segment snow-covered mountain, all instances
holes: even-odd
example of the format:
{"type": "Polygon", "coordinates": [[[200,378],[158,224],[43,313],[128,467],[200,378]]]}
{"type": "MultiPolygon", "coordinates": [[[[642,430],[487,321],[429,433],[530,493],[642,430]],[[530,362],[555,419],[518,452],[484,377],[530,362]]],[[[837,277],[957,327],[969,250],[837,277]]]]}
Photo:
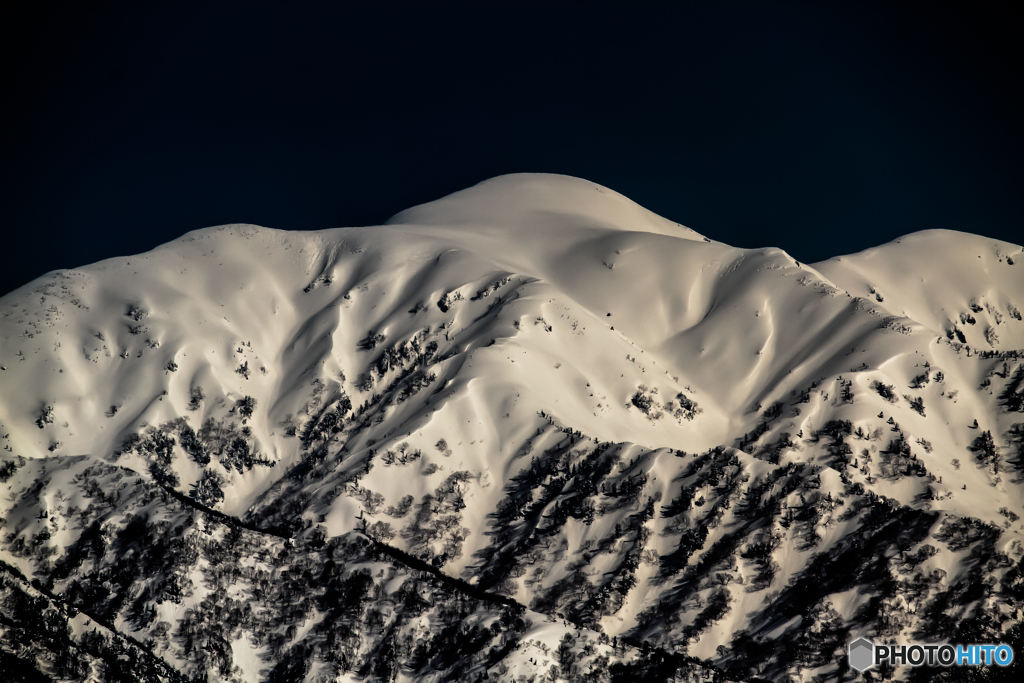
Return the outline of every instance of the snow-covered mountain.
{"type": "Polygon", "coordinates": [[[49,274],[0,299],[0,600],[0,671],[28,665],[60,680],[458,680],[802,680],[850,673],[845,645],[860,635],[897,641],[974,642],[1019,639],[1024,595],[1024,255],[1020,246],[953,231],[920,232],[865,252],[807,266],[777,249],[743,250],[715,242],[595,184],[559,175],[507,175],[399,214],[382,226],[296,233],[236,224],[196,231],[150,252],[49,274]]]}

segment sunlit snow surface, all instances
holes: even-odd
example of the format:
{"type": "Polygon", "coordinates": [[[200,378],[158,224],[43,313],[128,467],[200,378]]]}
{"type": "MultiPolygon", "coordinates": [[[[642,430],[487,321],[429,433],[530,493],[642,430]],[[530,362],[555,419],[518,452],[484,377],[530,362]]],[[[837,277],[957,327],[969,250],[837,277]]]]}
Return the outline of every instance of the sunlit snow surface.
{"type": "MultiPolygon", "coordinates": [[[[136,639],[186,676],[261,681],[292,656],[307,680],[378,680],[374,663],[391,656],[396,680],[469,680],[554,675],[573,680],[611,680],[613,662],[638,662],[639,651],[600,634],[704,658],[737,679],[788,674],[805,679],[843,666],[846,643],[859,635],[934,642],[953,639],[966,623],[995,640],[1020,617],[1024,452],[1024,321],[1024,255],[1020,246],[953,231],[919,232],[862,253],[807,266],[778,249],[741,250],[708,239],[597,185],[560,175],[507,175],[399,214],[382,226],[299,233],[235,224],[196,231],[150,252],[49,274],[0,299],[1,560],[85,612],[72,622],[76,633],[93,617],[136,639]],[[401,638],[427,642],[450,624],[438,601],[415,618],[405,617],[395,591],[430,578],[390,558],[358,555],[364,532],[487,591],[526,605],[525,624],[480,646],[497,650],[457,671],[441,659],[417,660],[401,638]],[[348,552],[378,585],[356,612],[328,613],[325,600],[296,609],[265,596],[282,574],[306,565],[311,594],[329,585],[319,566],[348,552]],[[229,598],[261,614],[236,628],[221,659],[185,642],[188,620],[229,598]],[[280,560],[284,539],[245,529],[246,551],[211,560],[230,526],[170,495],[169,488],[257,528],[293,536],[289,559],[280,560]],[[170,559],[152,560],[126,535],[132,523],[173,545],[170,559]],[[325,615],[359,632],[340,646],[325,615]],[[138,555],[137,574],[124,581],[114,570],[138,555]],[[556,652],[565,633],[574,638],[567,657],[556,652]],[[82,541],[93,524],[105,542],[82,541]]],[[[66,678],[45,655],[11,646],[52,676],[66,678]]],[[[483,602],[474,619],[493,624],[498,608],[483,602]]]]}

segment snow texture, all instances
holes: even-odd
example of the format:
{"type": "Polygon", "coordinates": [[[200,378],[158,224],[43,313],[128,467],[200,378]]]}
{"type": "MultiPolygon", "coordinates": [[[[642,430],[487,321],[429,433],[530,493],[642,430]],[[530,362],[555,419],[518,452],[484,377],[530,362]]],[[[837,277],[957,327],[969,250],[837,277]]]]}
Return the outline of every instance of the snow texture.
{"type": "Polygon", "coordinates": [[[845,644],[857,637],[974,643],[1020,638],[1024,545],[1024,255],[1020,246],[953,231],[922,231],[858,254],[808,266],[775,248],[743,250],[712,241],[591,182],[555,175],[523,174],[500,177],[397,215],[384,225],[297,233],[236,224],[195,231],[150,252],[47,275],[0,299],[0,598],[10,619],[0,621],[0,668],[30,665],[58,680],[233,680],[552,681],[810,679],[846,671],[845,644]]]}

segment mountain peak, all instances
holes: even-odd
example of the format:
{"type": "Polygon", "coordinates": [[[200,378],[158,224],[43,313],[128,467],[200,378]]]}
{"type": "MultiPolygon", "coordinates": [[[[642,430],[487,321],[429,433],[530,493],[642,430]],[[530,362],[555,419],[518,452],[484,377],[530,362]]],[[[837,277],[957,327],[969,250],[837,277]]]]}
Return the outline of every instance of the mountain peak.
{"type": "Polygon", "coordinates": [[[608,228],[619,230],[648,232],[690,239],[703,239],[695,231],[656,215],[620,194],[595,183],[567,175],[532,173],[517,173],[495,177],[437,200],[402,211],[388,220],[386,225],[405,224],[445,226],[499,227],[506,230],[527,230],[532,234],[570,227],[608,228]]]}
{"type": "Polygon", "coordinates": [[[518,174],[497,178],[397,215],[384,226],[296,233],[236,224],[194,232],[150,252],[50,274],[0,299],[0,609],[6,615],[32,604],[69,629],[65,645],[47,638],[9,654],[8,621],[0,626],[0,666],[31,651],[52,678],[114,664],[127,651],[140,671],[159,671],[165,679],[314,680],[356,675],[365,679],[473,680],[542,675],[567,680],[675,677],[796,678],[838,674],[837,658],[854,634],[901,640],[996,642],[1019,611],[1024,555],[1024,262],[1020,247],[948,231],[915,234],[881,247],[807,267],[777,249],[742,250],[705,239],[598,185],[564,175],[518,174]]]}

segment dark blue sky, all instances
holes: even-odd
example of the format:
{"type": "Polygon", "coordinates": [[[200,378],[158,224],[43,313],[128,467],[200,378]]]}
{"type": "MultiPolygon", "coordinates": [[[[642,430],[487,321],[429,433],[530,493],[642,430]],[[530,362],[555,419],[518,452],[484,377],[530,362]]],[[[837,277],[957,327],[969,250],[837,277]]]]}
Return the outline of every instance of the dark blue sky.
{"type": "Polygon", "coordinates": [[[744,247],[780,246],[805,263],[872,246],[916,230],[942,226],[1024,243],[1024,147],[1020,3],[858,2],[556,3],[383,3],[301,2],[50,3],[8,2],[0,12],[3,103],[0,161],[1,295],[50,270],[143,251],[197,228],[230,222],[249,222],[287,230],[378,224],[396,212],[502,173],[526,171],[563,173],[588,178],[717,240],[744,247]]]}

